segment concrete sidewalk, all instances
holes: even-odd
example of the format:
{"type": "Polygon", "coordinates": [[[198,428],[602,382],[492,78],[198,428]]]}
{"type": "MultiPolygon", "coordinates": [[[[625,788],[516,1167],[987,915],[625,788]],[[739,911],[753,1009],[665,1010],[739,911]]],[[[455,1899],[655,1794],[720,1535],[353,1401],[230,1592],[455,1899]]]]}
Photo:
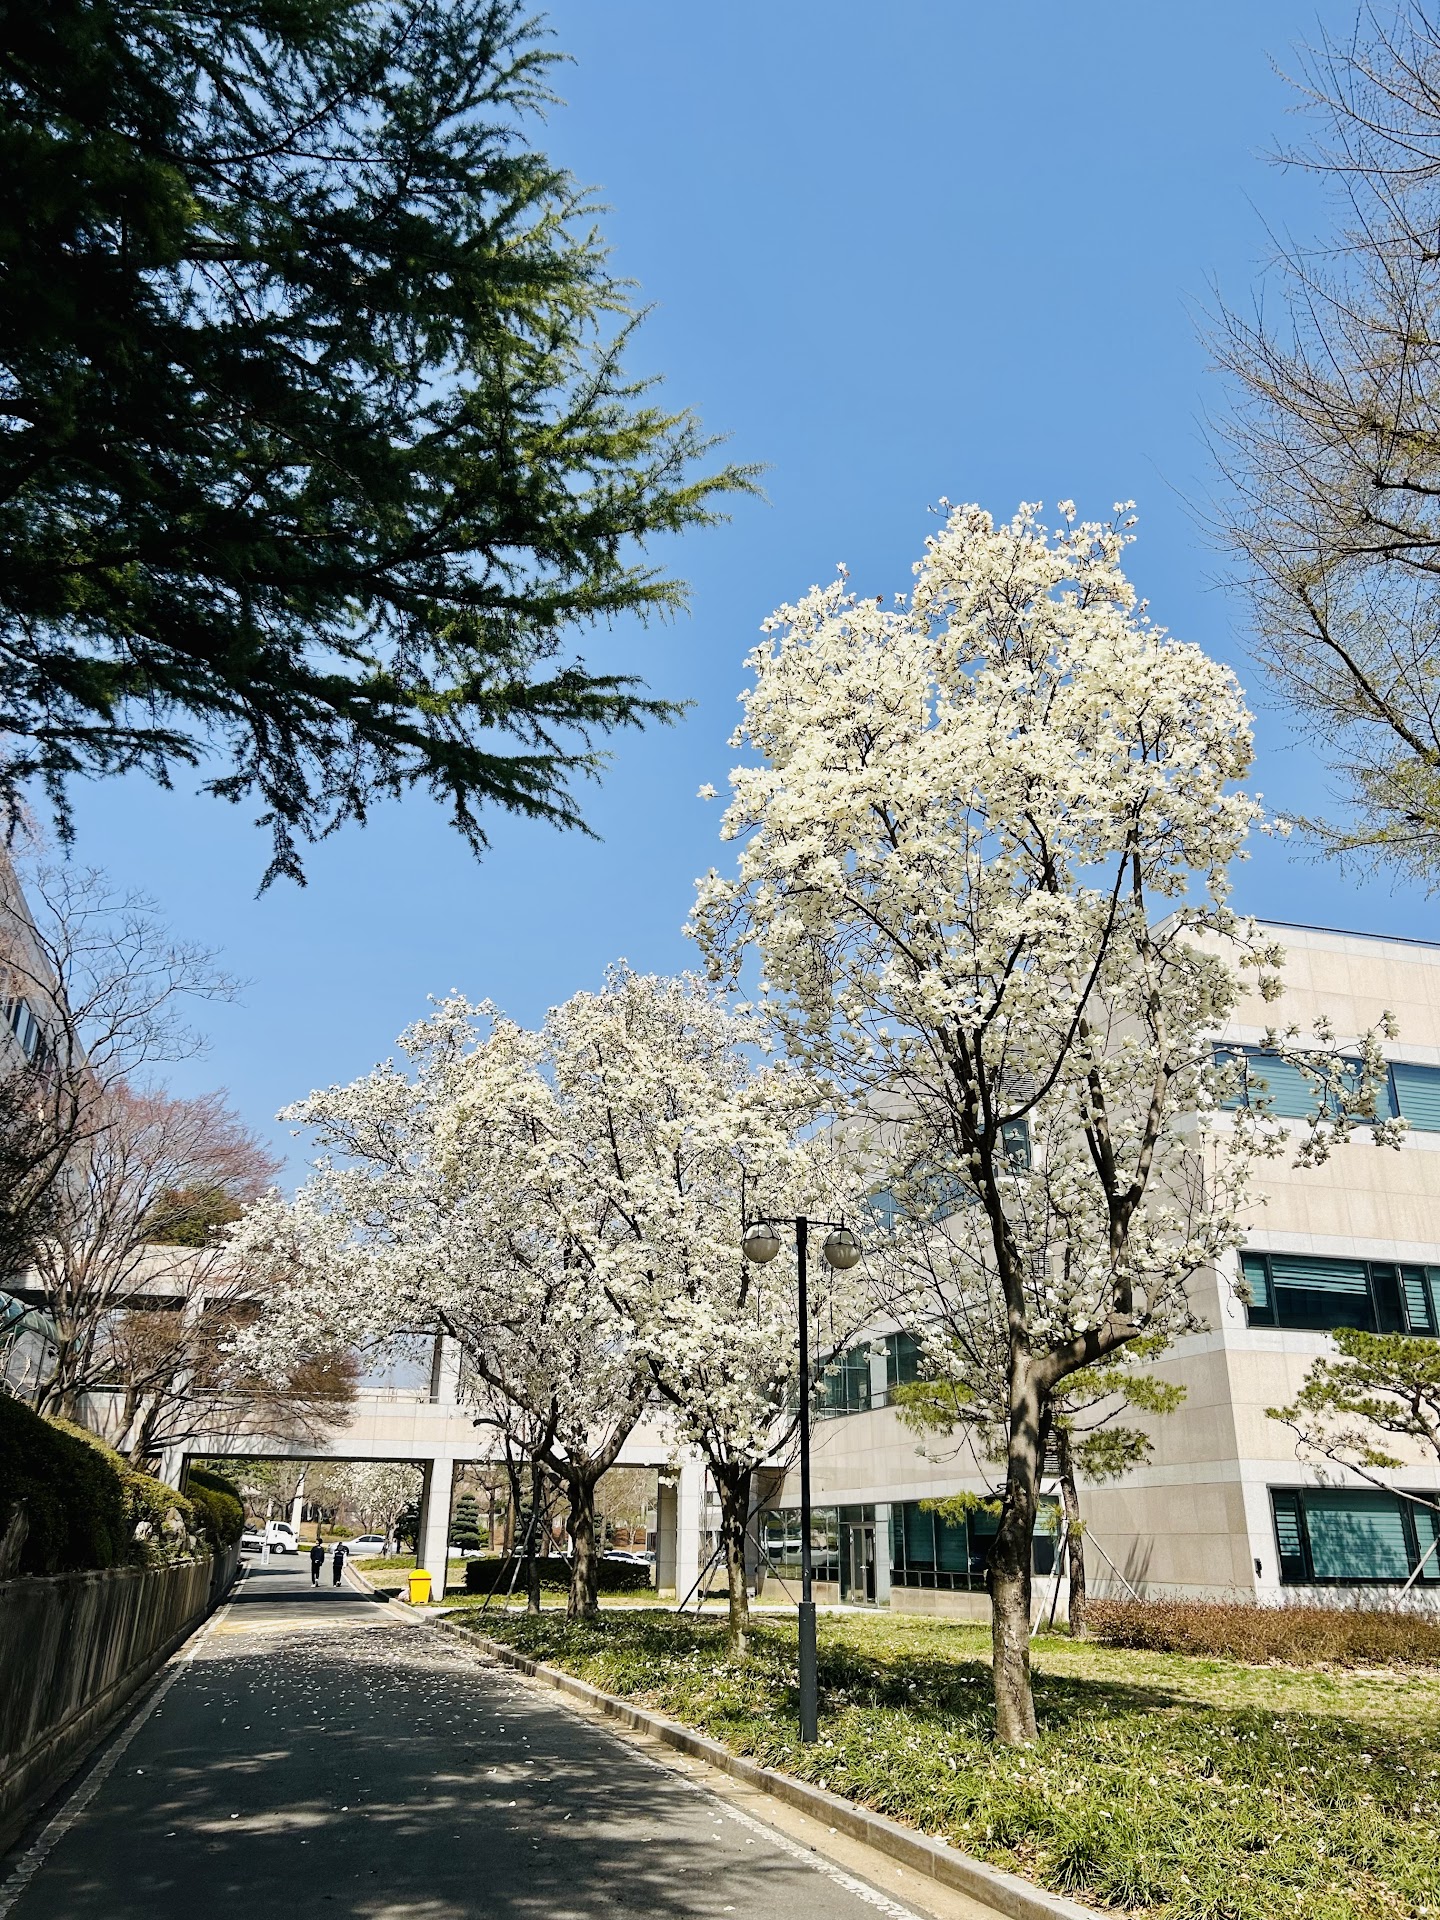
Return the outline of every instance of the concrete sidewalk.
{"type": "Polygon", "coordinates": [[[223,1920],[284,1904],[378,1920],[502,1920],[784,1914],[787,1920],[908,1920],[911,1912],[510,1674],[415,1625],[353,1586],[311,1588],[308,1571],[252,1568],[116,1757],[86,1803],[86,1786],[2,1866],[0,1920],[223,1920]]]}

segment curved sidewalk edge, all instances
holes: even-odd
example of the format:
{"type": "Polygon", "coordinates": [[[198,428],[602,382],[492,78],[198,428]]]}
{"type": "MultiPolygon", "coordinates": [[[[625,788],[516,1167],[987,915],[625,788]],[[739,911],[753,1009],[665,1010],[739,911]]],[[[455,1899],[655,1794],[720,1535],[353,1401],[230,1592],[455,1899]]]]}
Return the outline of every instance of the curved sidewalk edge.
{"type": "Polygon", "coordinates": [[[1021,1877],[989,1865],[834,1793],[737,1755],[719,1743],[683,1725],[641,1710],[559,1669],[531,1659],[475,1630],[436,1620],[502,1663],[576,1698],[633,1729],[652,1735],[667,1745],[703,1761],[870,1846],[912,1869],[972,1898],[1010,1920],[1096,1920],[1098,1910],[1039,1888],[1021,1877]]]}

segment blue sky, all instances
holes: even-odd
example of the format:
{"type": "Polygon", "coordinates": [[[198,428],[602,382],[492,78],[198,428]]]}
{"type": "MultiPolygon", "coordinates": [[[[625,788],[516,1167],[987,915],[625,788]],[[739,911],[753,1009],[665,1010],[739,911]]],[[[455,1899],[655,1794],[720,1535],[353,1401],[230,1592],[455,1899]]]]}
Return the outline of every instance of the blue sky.
{"type": "MultiPolygon", "coordinates": [[[[766,501],[741,503],[730,526],[675,543],[662,558],[693,583],[692,615],[661,630],[628,629],[583,647],[589,659],[625,665],[694,709],[680,728],[621,739],[607,784],[589,797],[600,844],[497,819],[492,853],[477,866],[427,802],[414,800],[310,852],[308,889],[281,884],[255,898],[267,848],[243,809],[125,782],[77,794],[81,855],[154,894],[178,931],[215,944],[248,985],[241,1005],[213,1010],[211,1052],[173,1076],[182,1091],[225,1085],[248,1120],[290,1145],[271,1117],[287,1099],[366,1070],[433,995],[458,987],[532,1021],[621,956],[648,970],[687,965],[682,928],[694,877],[719,857],[717,811],[694,798],[703,780],[724,788],[743,657],[766,613],[846,562],[858,592],[902,590],[941,495],[1009,514],[1019,500],[1073,497],[1087,516],[1133,496],[1142,516],[1131,569],[1159,621],[1234,663],[1260,712],[1258,785],[1275,805],[1313,809],[1325,804],[1325,773],[1248,669],[1243,610],[1215,585],[1222,563],[1200,525],[1211,477],[1202,422],[1221,403],[1196,329],[1213,282],[1247,299],[1268,251],[1264,220],[1306,231],[1319,215],[1314,186],[1266,165],[1263,154],[1288,133],[1293,97],[1273,68],[1322,25],[1344,31],[1351,6],[1212,0],[1204,9],[1119,0],[1098,11],[1040,1],[1002,9],[948,0],[735,0],[709,9],[661,0],[564,0],[550,12],[557,44],[574,55],[544,144],[605,197],[616,263],[655,305],[633,359],[727,439],[731,457],[766,462],[766,501]]],[[[1356,881],[1264,845],[1239,880],[1240,905],[1279,918],[1431,936],[1436,916],[1418,891],[1356,881]]]]}

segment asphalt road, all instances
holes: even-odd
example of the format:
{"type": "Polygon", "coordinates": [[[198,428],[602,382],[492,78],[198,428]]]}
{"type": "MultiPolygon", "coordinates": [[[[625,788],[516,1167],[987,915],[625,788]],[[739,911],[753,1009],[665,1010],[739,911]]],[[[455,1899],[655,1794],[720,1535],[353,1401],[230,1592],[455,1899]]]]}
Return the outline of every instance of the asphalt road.
{"type": "Polygon", "coordinates": [[[218,1920],[301,1909],[373,1920],[624,1920],[627,1916],[810,1920],[912,1920],[908,1912],[480,1656],[406,1621],[351,1587],[311,1589],[308,1571],[283,1563],[247,1572],[236,1597],[144,1704],[44,1829],[0,1863],[0,1920],[218,1920]]]}

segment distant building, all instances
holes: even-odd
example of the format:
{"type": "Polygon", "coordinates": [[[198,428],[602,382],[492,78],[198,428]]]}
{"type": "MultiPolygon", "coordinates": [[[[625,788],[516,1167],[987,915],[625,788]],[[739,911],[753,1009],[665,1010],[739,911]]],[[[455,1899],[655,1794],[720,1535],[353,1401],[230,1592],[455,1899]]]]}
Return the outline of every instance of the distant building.
{"type": "MultiPolygon", "coordinates": [[[[1275,926],[1286,952],[1284,1017],[1305,1031],[1324,1012],[1342,1034],[1372,1028],[1388,1008],[1400,1024],[1384,1097],[1411,1125],[1400,1151],[1375,1150],[1361,1130],[1318,1171],[1296,1171],[1282,1158],[1261,1169],[1269,1204],[1256,1210],[1244,1251],[1194,1284],[1191,1298],[1209,1330],[1180,1340],[1150,1371],[1186,1386],[1184,1405],[1160,1419],[1126,1415],[1153,1436],[1152,1460],[1119,1482],[1082,1488],[1087,1584],[1097,1594],[1264,1599],[1355,1591],[1392,1595],[1403,1589],[1440,1605],[1440,1524],[1434,1511],[1331,1468],[1323,1474],[1298,1462],[1293,1435],[1264,1411],[1293,1399],[1312,1361],[1333,1348],[1328,1331],[1341,1325],[1440,1337],[1440,944],[1319,929],[1275,926]]],[[[955,1527],[922,1507],[923,1500],[987,1484],[981,1465],[928,1459],[887,1401],[895,1383],[916,1377],[919,1345],[903,1330],[857,1343],[830,1372],[821,1395],[833,1417],[816,1422],[814,1477],[816,1597],[975,1616],[988,1611],[983,1572],[992,1522],[982,1513],[955,1527]]],[[[1245,1058],[1249,1084],[1264,1087],[1279,1116],[1301,1118],[1314,1104],[1302,1074],[1260,1051],[1276,1013],[1254,998],[1215,1040],[1245,1058]]],[[[778,1477],[761,1525],[762,1562],[789,1581],[798,1580],[797,1475],[778,1477]]],[[[1418,1457],[1384,1480],[1440,1504],[1437,1461],[1418,1457]]],[[[1036,1573],[1051,1573],[1054,1535],[1036,1537],[1036,1573]]]]}

